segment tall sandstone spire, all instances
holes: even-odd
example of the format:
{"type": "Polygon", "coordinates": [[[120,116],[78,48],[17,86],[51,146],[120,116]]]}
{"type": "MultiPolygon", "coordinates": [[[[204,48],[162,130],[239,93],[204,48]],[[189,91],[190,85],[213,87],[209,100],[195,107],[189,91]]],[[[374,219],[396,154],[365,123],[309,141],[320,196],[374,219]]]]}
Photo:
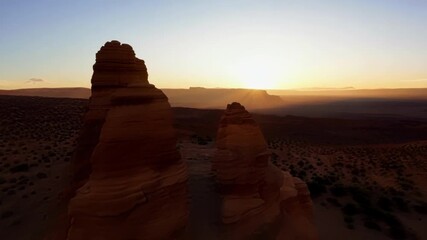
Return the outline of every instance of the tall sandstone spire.
{"type": "Polygon", "coordinates": [[[70,219],[67,240],[96,239],[173,239],[185,226],[188,218],[187,175],[187,169],[176,147],[176,138],[172,123],[172,112],[167,98],[162,91],[149,84],[147,69],[143,60],[137,59],[131,46],[117,41],[106,42],[96,55],[96,62],[93,67],[92,90],[88,111],[85,116],[83,129],[75,157],[74,172],[74,188],[78,188],[75,195],[69,202],[68,213],[70,219]]]}
{"type": "Polygon", "coordinates": [[[317,235],[313,220],[312,204],[306,184],[299,179],[291,176],[288,172],[284,172],[270,163],[270,155],[267,144],[259,127],[248,111],[238,103],[233,103],[228,105],[221,119],[216,141],[217,151],[212,164],[213,169],[216,173],[216,178],[222,198],[222,221],[228,230],[226,234],[227,239],[247,239],[257,233],[263,239],[317,239],[317,235]]]}

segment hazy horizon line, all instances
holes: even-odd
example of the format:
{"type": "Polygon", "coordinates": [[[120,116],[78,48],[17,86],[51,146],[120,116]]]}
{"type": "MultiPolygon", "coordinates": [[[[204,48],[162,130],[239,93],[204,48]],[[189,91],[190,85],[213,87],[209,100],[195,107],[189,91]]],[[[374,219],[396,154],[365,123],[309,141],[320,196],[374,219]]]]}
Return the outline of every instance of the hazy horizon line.
{"type": "MultiPolygon", "coordinates": [[[[317,87],[295,88],[277,88],[273,89],[273,88],[268,89],[256,88],[234,87],[209,87],[195,86],[191,86],[186,88],[172,87],[157,87],[163,89],[181,89],[185,90],[196,89],[235,89],[254,90],[277,91],[343,91],[366,90],[397,90],[404,89],[408,90],[415,89],[427,89],[427,87],[402,87],[392,88],[388,87],[370,88],[366,88],[344,87],[339,87],[335,88],[331,87],[317,87]]],[[[17,88],[3,88],[0,85],[0,90],[11,91],[16,90],[39,89],[74,89],[78,88],[87,89],[91,89],[91,87],[79,86],[55,87],[39,87],[17,88]]]]}

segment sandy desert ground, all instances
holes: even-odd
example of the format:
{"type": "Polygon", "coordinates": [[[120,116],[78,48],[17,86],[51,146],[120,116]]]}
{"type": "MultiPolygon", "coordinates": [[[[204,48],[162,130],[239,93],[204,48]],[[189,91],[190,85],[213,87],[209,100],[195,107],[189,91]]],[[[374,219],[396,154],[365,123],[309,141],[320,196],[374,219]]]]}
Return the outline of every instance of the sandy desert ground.
{"type": "MultiPolygon", "coordinates": [[[[272,162],[283,169],[288,170],[305,180],[309,185],[315,205],[316,222],[322,239],[341,239],[344,235],[348,239],[427,239],[426,223],[427,217],[427,122],[413,119],[333,119],[305,118],[292,116],[282,117],[258,114],[253,115],[260,124],[272,150],[272,162]]],[[[44,232],[55,220],[62,195],[70,176],[70,162],[87,100],[31,97],[0,96],[0,234],[3,239],[40,239],[44,232]]],[[[206,216],[206,228],[192,232],[192,237],[198,238],[206,234],[215,239],[215,230],[210,221],[216,221],[215,210],[219,203],[217,196],[210,196],[205,189],[214,187],[210,167],[210,160],[215,149],[214,142],[217,126],[222,110],[206,110],[183,108],[174,108],[175,124],[179,137],[178,148],[190,167],[190,189],[198,205],[191,205],[192,212],[206,216]]]]}

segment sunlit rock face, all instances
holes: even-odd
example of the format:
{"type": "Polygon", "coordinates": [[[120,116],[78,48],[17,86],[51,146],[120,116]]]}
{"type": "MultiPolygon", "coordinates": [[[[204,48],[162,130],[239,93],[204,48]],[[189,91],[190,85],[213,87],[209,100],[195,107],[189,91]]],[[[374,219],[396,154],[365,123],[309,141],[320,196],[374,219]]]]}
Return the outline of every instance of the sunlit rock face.
{"type": "Polygon", "coordinates": [[[112,41],[107,43],[97,52],[92,79],[92,93],[76,155],[74,183],[77,189],[75,196],[69,201],[68,212],[70,223],[67,239],[73,240],[92,239],[172,239],[178,236],[182,229],[186,226],[188,214],[187,191],[187,169],[176,147],[176,138],[172,123],[172,112],[167,98],[162,91],[149,84],[147,71],[144,61],[137,58],[131,46],[117,41],[112,41]]]}
{"type": "Polygon", "coordinates": [[[263,135],[258,125],[252,117],[250,113],[246,111],[244,107],[238,103],[233,103],[228,105],[221,119],[216,141],[217,151],[212,164],[213,171],[215,172],[219,190],[222,196],[222,221],[226,228],[225,239],[246,239],[255,236],[265,239],[318,239],[313,222],[312,204],[308,190],[304,182],[291,176],[288,172],[284,172],[270,163],[270,153],[263,135]]]}

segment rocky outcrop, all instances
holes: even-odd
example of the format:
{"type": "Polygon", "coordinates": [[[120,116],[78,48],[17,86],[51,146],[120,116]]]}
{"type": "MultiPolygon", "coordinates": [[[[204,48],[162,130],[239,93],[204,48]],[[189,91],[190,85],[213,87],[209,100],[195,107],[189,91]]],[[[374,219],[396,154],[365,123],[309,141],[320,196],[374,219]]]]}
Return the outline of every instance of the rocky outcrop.
{"type": "Polygon", "coordinates": [[[149,84],[147,70],[144,61],[137,58],[131,46],[117,41],[112,41],[107,43],[97,52],[92,79],[92,93],[76,155],[74,185],[77,189],[75,196],[69,201],[68,212],[70,223],[67,239],[73,240],[88,239],[172,239],[185,227],[188,215],[187,202],[187,170],[176,147],[176,138],[172,123],[171,107],[162,91],[149,84]]]}
{"type": "Polygon", "coordinates": [[[148,83],[148,73],[144,61],[135,57],[135,53],[130,45],[121,43],[117,41],[111,41],[102,46],[96,55],[96,61],[93,67],[94,72],[91,80],[92,86],[92,92],[88,111],[85,116],[83,125],[75,154],[73,163],[74,167],[74,183],[78,188],[86,181],[91,171],[90,159],[93,151],[99,140],[100,133],[108,112],[113,105],[113,95],[117,90],[124,91],[136,90],[131,86],[139,86],[145,89],[154,88],[154,86],[148,83]]]}
{"type": "Polygon", "coordinates": [[[284,172],[270,163],[270,153],[261,130],[249,112],[239,103],[233,103],[228,105],[221,119],[217,137],[217,152],[212,164],[212,168],[215,172],[219,190],[222,196],[222,221],[228,228],[226,236],[231,239],[245,239],[254,234],[261,234],[262,238],[267,239],[266,234],[275,236],[279,239],[316,239],[317,235],[313,223],[312,203],[306,184],[299,179],[292,177],[288,172],[284,172]]]}

